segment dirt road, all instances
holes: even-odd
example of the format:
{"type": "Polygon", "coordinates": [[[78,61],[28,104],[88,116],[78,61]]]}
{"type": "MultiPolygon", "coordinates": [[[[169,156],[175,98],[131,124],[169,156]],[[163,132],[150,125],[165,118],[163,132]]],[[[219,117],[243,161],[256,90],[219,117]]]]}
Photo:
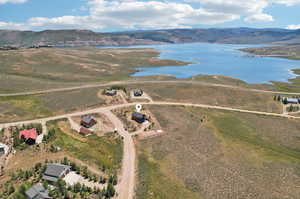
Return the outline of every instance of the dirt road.
{"type": "MultiPolygon", "coordinates": [[[[124,146],[123,151],[122,174],[121,172],[120,182],[117,188],[118,195],[117,199],[133,199],[134,195],[135,179],[135,164],[136,155],[135,148],[132,136],[123,127],[123,123],[119,119],[119,118],[112,113],[111,110],[125,107],[134,106],[139,103],[129,103],[123,104],[115,105],[107,107],[102,107],[89,110],[52,117],[34,120],[17,122],[10,123],[0,124],[0,129],[5,128],[12,126],[16,126],[26,124],[36,123],[40,123],[44,124],[49,121],[67,118],[88,114],[97,113],[102,113],[106,115],[116,127],[119,133],[123,138],[124,146]]],[[[213,109],[228,111],[232,111],[244,113],[248,113],[261,115],[279,117],[293,119],[300,119],[300,117],[292,116],[284,114],[280,114],[264,112],[244,110],[242,109],[237,109],[228,107],[214,106],[202,104],[181,103],[169,102],[144,102],[139,104],[147,105],[170,106],[178,106],[195,107],[213,109]]]]}
{"type": "Polygon", "coordinates": [[[109,86],[118,85],[143,84],[152,83],[159,84],[168,83],[189,84],[218,87],[229,88],[241,90],[243,91],[256,92],[268,93],[286,95],[300,95],[300,93],[292,93],[288,92],[272,91],[264,90],[247,88],[229,85],[217,84],[203,82],[199,81],[183,80],[154,80],[151,80],[147,81],[116,81],[107,83],[95,84],[91,84],[79,86],[63,88],[52,89],[37,91],[33,91],[16,93],[0,94],[0,97],[5,97],[22,96],[33,95],[50,93],[57,92],[70,91],[89,88],[105,87],[109,86]]]}

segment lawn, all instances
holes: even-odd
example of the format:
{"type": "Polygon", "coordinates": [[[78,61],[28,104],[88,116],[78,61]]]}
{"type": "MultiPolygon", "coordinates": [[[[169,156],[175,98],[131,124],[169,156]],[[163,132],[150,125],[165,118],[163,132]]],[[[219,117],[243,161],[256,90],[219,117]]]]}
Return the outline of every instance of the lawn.
{"type": "Polygon", "coordinates": [[[300,125],[298,121],[281,118],[261,116],[253,114],[240,113],[194,108],[188,108],[168,106],[151,106],[150,109],[160,123],[163,129],[168,134],[164,136],[140,142],[138,146],[139,156],[139,164],[137,192],[137,199],[143,198],[177,198],[196,198],[213,199],[217,198],[228,199],[238,198],[265,199],[283,198],[292,199],[297,198],[300,194],[300,187],[296,186],[300,181],[300,144],[299,135],[300,125]],[[176,188],[168,190],[166,195],[161,196],[162,188],[169,183],[176,188]],[[153,178],[150,176],[158,176],[153,178]]]}
{"type": "Polygon", "coordinates": [[[65,133],[64,132],[61,127],[61,122],[57,123],[51,122],[49,125],[48,123],[49,129],[55,129],[56,132],[54,140],[52,140],[50,144],[55,146],[59,146],[63,151],[67,153],[73,157],[82,161],[88,164],[97,166],[99,168],[105,168],[109,171],[114,171],[118,170],[121,166],[122,154],[122,140],[115,135],[111,134],[107,134],[103,137],[99,137],[95,135],[90,136],[86,138],[77,139],[78,134],[75,132],[71,132],[77,135],[71,136],[65,133]]]}

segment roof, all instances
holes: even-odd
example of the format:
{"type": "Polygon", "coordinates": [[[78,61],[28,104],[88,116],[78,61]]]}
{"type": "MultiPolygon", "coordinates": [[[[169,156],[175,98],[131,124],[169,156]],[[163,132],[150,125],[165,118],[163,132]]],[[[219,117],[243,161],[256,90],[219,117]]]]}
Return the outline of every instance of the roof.
{"type": "Polygon", "coordinates": [[[4,152],[4,154],[7,154],[9,150],[9,147],[7,145],[0,143],[0,152],[4,152]]]}
{"type": "Polygon", "coordinates": [[[88,115],[86,115],[82,117],[81,120],[86,123],[91,123],[93,120],[92,116],[88,115]]]}
{"type": "Polygon", "coordinates": [[[20,131],[19,134],[19,138],[24,137],[26,140],[31,139],[36,140],[38,136],[36,128],[32,128],[34,129],[24,130],[20,131]]]}
{"type": "Polygon", "coordinates": [[[297,103],[299,102],[297,98],[287,98],[287,100],[288,102],[297,103]]]}
{"type": "Polygon", "coordinates": [[[132,117],[142,119],[146,118],[145,117],[145,115],[137,112],[133,112],[135,113],[132,113],[132,117]]]}
{"type": "Polygon", "coordinates": [[[51,199],[51,197],[49,197],[48,192],[49,194],[48,190],[45,189],[42,185],[42,184],[38,183],[40,184],[37,184],[32,187],[28,190],[26,191],[26,195],[31,199],[51,199]]]}
{"type": "Polygon", "coordinates": [[[70,166],[56,163],[51,163],[47,165],[47,168],[45,172],[44,173],[43,179],[50,181],[55,181],[64,174],[65,171],[71,168],[70,166]]]}
{"type": "Polygon", "coordinates": [[[93,132],[88,129],[84,127],[81,127],[80,129],[80,133],[86,136],[92,134],[92,133],[93,132]]]}

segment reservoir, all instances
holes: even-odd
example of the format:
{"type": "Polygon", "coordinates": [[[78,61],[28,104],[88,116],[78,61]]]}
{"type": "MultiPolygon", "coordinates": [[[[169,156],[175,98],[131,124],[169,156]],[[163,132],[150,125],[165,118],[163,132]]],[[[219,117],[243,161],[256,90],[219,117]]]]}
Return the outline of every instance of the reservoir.
{"type": "Polygon", "coordinates": [[[146,67],[136,67],[140,71],[131,76],[137,77],[159,75],[166,75],[173,76],[177,78],[188,78],[199,75],[222,75],[240,79],[249,83],[270,83],[270,81],[276,81],[287,82],[289,79],[297,77],[290,69],[300,69],[300,61],[284,59],[283,58],[265,57],[256,57],[240,51],[237,49],[253,47],[260,47],[256,45],[239,45],[219,44],[197,43],[191,43],[189,44],[178,44],[158,45],[134,46],[129,48],[153,48],[158,50],[161,52],[160,57],[162,59],[171,59],[194,63],[189,65],[183,66],[146,67]]]}

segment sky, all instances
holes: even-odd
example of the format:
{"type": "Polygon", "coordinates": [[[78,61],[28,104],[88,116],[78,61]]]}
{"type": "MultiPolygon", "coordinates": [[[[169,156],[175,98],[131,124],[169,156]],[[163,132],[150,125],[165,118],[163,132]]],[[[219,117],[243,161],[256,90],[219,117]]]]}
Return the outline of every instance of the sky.
{"type": "Polygon", "coordinates": [[[240,27],[300,29],[300,0],[149,0],[49,0],[0,0],[0,29],[27,30],[39,31],[49,29],[87,29],[99,32],[121,31],[134,30],[169,29],[178,28],[219,28],[240,27]]]}

